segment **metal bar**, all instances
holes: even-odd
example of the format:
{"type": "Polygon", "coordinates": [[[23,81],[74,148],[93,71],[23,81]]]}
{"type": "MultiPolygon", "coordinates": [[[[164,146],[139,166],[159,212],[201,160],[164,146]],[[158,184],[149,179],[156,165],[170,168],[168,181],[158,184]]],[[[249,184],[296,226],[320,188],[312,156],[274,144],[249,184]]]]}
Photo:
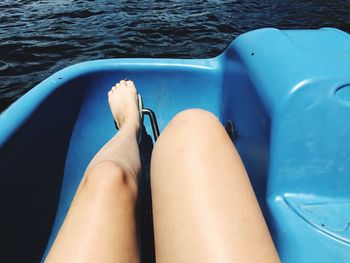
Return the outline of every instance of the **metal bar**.
{"type": "Polygon", "coordinates": [[[143,108],[142,111],[142,113],[149,116],[152,127],[154,137],[154,141],[156,141],[158,138],[160,134],[157,122],[155,113],[150,109],[146,108],[143,108]]]}

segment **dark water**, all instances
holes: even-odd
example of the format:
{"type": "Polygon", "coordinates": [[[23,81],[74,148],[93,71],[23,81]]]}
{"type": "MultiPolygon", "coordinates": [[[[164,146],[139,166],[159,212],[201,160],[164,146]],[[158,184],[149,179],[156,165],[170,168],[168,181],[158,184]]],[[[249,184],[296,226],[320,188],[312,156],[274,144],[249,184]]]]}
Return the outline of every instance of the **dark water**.
{"type": "Polygon", "coordinates": [[[228,44],[240,34],[250,30],[263,27],[292,28],[307,28],[334,27],[350,32],[350,0],[312,0],[220,1],[209,0],[187,1],[159,1],[153,0],[133,1],[101,0],[97,1],[81,0],[37,0],[0,0],[0,111],[22,95],[42,80],[58,70],[75,63],[93,59],[127,57],[162,57],[185,58],[205,58],[214,56],[222,52],[228,44]]]}

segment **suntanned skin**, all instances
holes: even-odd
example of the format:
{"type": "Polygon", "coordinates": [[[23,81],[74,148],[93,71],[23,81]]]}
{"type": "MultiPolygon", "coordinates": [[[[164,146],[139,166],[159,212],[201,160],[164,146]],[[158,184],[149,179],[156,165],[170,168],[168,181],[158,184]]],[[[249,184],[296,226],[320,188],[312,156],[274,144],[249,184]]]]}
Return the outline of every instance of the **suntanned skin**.
{"type": "Polygon", "coordinates": [[[178,114],[166,128],[158,140],[152,154],[151,171],[151,184],[152,192],[156,255],[157,263],[186,262],[264,262],[268,263],[279,262],[278,256],[246,172],[238,154],[232,142],[224,128],[213,114],[202,110],[188,110],[178,114]]]}
{"type": "Polygon", "coordinates": [[[141,166],[137,138],[140,126],[140,116],[138,111],[136,91],[134,84],[130,81],[121,81],[109,91],[108,96],[110,107],[115,120],[119,124],[120,130],[96,155],[90,163],[79,186],[65,220],[51,249],[46,259],[47,262],[139,262],[139,256],[136,237],[135,212],[135,205],[137,197],[137,181],[141,166]]]}
{"type": "MultiPolygon", "coordinates": [[[[214,115],[202,110],[188,110],[178,114],[169,124],[163,132],[154,147],[151,164],[151,183],[156,252],[156,262],[280,262],[244,167],[235,148],[223,127],[214,115]]],[[[121,130],[97,153],[89,165],[82,180],[63,224],[46,260],[52,262],[139,262],[136,234],[135,205],[138,192],[137,183],[140,167],[139,149],[137,143],[140,121],[135,87],[132,81],[121,81],[108,92],[111,111],[121,130]]]]}

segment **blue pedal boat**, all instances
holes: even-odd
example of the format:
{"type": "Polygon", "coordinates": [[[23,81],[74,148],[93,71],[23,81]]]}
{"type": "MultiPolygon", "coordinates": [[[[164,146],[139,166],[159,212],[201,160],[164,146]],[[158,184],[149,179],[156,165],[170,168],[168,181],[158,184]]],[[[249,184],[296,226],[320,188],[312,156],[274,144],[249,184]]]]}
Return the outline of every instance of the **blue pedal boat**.
{"type": "MultiPolygon", "coordinates": [[[[316,30],[280,30],[268,28],[249,32],[240,36],[219,56],[207,59],[111,59],[92,61],[71,66],[52,75],[23,96],[0,115],[0,236],[1,244],[0,261],[5,262],[23,262],[40,261],[48,250],[62,223],[87,164],[104,143],[116,132],[107,101],[107,92],[118,80],[128,78],[134,80],[143,98],[145,106],[156,113],[160,131],[176,113],[189,108],[202,108],[214,113],[222,122],[233,121],[236,133],[235,143],[247,170],[278,250],[282,262],[350,262],[350,35],[337,29],[327,28],[316,30]]],[[[145,120],[146,131],[152,135],[151,124],[145,120]]]]}

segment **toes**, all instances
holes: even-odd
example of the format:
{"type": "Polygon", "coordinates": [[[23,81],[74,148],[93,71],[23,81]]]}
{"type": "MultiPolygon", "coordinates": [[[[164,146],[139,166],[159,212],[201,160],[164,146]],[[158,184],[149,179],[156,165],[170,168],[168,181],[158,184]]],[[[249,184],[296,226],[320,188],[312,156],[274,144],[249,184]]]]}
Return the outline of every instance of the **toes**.
{"type": "Polygon", "coordinates": [[[127,83],[127,86],[135,89],[135,86],[133,81],[129,80],[125,83],[127,83]]]}
{"type": "Polygon", "coordinates": [[[120,86],[120,85],[118,82],[116,85],[112,87],[112,91],[116,91],[120,86]]]}
{"type": "Polygon", "coordinates": [[[136,88],[133,81],[129,80],[128,80],[124,83],[126,83],[126,87],[127,87],[132,90],[136,91],[136,88]]]}
{"type": "Polygon", "coordinates": [[[121,87],[126,87],[126,81],[124,80],[122,80],[119,82],[121,87]]]}
{"type": "Polygon", "coordinates": [[[131,88],[135,90],[136,90],[136,88],[134,82],[128,79],[124,79],[126,80],[122,80],[118,83],[113,86],[108,94],[109,95],[114,94],[112,93],[116,91],[116,90],[120,88],[124,88],[126,87],[131,88]]]}

